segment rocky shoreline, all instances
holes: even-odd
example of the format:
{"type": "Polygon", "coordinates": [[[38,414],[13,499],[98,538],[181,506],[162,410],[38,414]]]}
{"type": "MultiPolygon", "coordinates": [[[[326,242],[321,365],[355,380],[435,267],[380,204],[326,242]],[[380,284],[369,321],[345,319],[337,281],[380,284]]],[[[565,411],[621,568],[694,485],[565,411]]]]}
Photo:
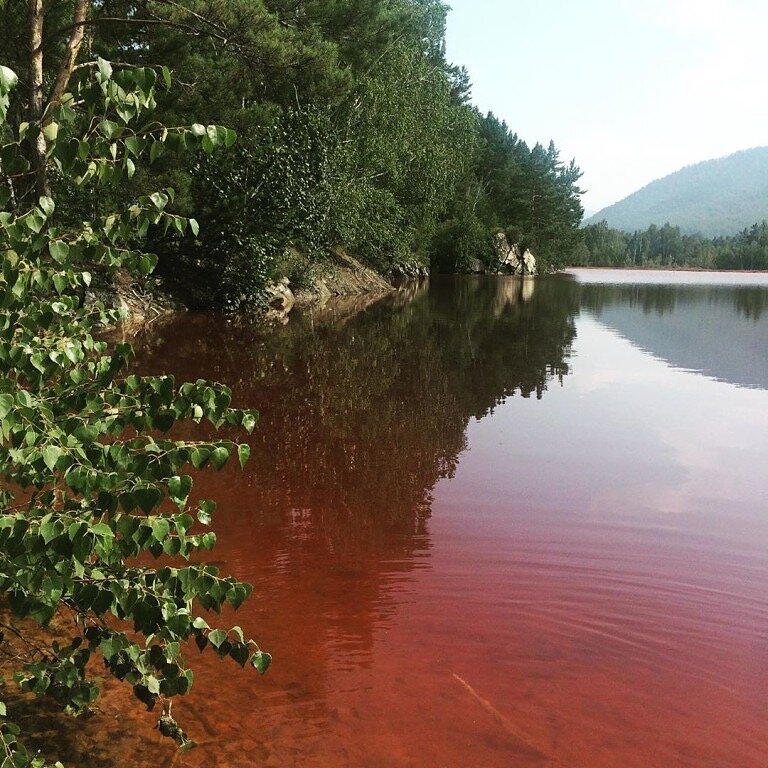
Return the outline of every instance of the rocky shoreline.
{"type": "Polygon", "coordinates": [[[310,287],[298,289],[294,291],[288,278],[284,278],[267,286],[267,300],[270,307],[263,318],[268,322],[287,322],[290,314],[294,307],[316,307],[321,310],[334,297],[382,297],[395,290],[395,286],[376,272],[342,250],[334,250],[332,254],[332,260],[323,267],[314,278],[310,287]]]}
{"type": "MultiPolygon", "coordinates": [[[[265,288],[266,309],[256,317],[266,323],[286,323],[294,308],[311,308],[321,310],[333,300],[347,297],[354,305],[361,300],[366,306],[396,290],[395,284],[342,250],[331,251],[328,259],[315,270],[309,285],[295,288],[287,276],[270,283],[265,288]]],[[[95,278],[91,288],[85,296],[85,302],[102,302],[107,306],[122,309],[126,316],[118,332],[127,335],[138,334],[156,322],[173,314],[188,311],[188,307],[169,291],[161,278],[139,279],[122,270],[111,280],[95,278]]],[[[429,272],[425,268],[405,266],[394,279],[426,278],[429,272]]]]}

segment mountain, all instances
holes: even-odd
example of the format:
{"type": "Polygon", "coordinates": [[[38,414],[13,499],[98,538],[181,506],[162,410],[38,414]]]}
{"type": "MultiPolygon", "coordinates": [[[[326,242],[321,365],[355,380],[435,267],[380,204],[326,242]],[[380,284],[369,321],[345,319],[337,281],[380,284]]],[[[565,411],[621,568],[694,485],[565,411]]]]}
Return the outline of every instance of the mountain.
{"type": "Polygon", "coordinates": [[[738,152],[729,156],[692,165],[651,183],[620,201],[607,207],[585,220],[584,224],[594,224],[606,219],[609,226],[626,231],[643,230],[652,224],[661,225],[668,222],[679,227],[683,233],[690,234],[698,232],[709,237],[734,234],[768,217],[768,147],[759,147],[738,152]]]}

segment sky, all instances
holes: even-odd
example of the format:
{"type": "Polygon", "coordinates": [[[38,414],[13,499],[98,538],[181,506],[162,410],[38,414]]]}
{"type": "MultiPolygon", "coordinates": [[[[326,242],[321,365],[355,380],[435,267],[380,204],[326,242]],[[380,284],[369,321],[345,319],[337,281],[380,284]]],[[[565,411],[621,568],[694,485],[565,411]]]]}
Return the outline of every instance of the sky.
{"type": "Polygon", "coordinates": [[[452,8],[448,21],[448,59],[468,68],[473,85],[472,100],[483,112],[492,111],[529,144],[555,142],[564,160],[575,158],[582,171],[583,205],[592,212],[623,198],[648,183],[690,164],[768,143],[768,43],[768,0],[447,0],[452,8]]]}

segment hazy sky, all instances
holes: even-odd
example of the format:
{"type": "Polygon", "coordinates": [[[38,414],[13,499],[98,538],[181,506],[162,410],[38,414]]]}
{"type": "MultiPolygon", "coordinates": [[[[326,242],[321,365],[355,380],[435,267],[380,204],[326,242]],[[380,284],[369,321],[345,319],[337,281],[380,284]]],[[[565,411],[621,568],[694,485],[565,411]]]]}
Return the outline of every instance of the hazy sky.
{"type": "Polygon", "coordinates": [[[768,143],[768,0],[448,0],[453,9],[449,17],[448,55],[453,62],[467,66],[473,83],[473,101],[482,111],[492,110],[528,143],[555,141],[564,160],[574,157],[584,172],[585,208],[596,210],[621,198],[649,182],[689,164],[768,143]]]}

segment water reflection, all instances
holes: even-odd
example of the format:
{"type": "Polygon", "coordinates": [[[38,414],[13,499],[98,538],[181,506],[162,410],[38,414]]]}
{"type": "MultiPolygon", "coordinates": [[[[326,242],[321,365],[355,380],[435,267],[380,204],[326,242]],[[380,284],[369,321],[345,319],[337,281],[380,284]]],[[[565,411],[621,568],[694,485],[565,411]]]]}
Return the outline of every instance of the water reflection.
{"type": "MultiPolygon", "coordinates": [[[[768,454],[756,409],[766,397],[670,369],[688,368],[747,386],[767,388],[758,364],[766,359],[764,289],[589,284],[566,277],[535,279],[473,277],[408,285],[382,302],[337,302],[272,329],[198,313],[180,317],[143,339],[137,363],[144,372],[217,379],[232,386],[237,404],[261,410],[248,471],[201,475],[196,490],[219,500],[217,557],[222,567],[255,584],[255,594],[235,620],[276,654],[276,664],[264,680],[237,674],[206,655],[195,661],[197,685],[190,699],[175,706],[202,746],[179,758],[164,744],[132,755],[131,768],[159,765],[158,753],[180,766],[417,766],[452,765],[515,766],[717,765],[725,743],[744,766],[759,766],[766,689],[756,691],[750,659],[768,612],[760,597],[768,566],[756,543],[768,540],[758,491],[748,484],[768,454]],[[738,449],[741,434],[750,441],[749,450],[738,449]]],[[[137,735],[113,733],[115,767],[127,765],[120,755],[137,735]]],[[[102,742],[98,765],[108,764],[102,742]]],[[[83,753],[72,764],[91,765],[83,753]]]]}
{"type": "Polygon", "coordinates": [[[768,303],[768,289],[749,285],[731,286],[656,284],[617,285],[585,283],[578,286],[581,306],[592,313],[606,326],[613,329],[638,347],[676,368],[695,371],[719,380],[750,388],[768,389],[768,323],[760,322],[768,303]]]}
{"type": "MultiPolygon", "coordinates": [[[[205,478],[205,494],[218,498],[222,512],[216,522],[220,566],[255,584],[257,596],[236,619],[281,659],[259,687],[260,718],[267,743],[301,742],[304,761],[322,753],[327,764],[346,764],[333,745],[317,746],[330,724],[340,717],[333,695],[371,685],[358,677],[375,665],[375,641],[407,602],[413,574],[431,568],[430,520],[435,484],[452,477],[466,444],[468,420],[482,417],[513,395],[542,398],[551,382],[566,376],[576,308],[571,291],[555,281],[474,278],[408,285],[384,301],[364,308],[333,305],[292,319],[286,326],[267,329],[244,322],[223,322],[219,317],[192,314],[176,319],[145,340],[136,363],[143,372],[171,372],[180,378],[210,377],[232,386],[237,404],[260,409],[260,426],[250,439],[252,452],[246,473],[227,472],[205,478]]],[[[253,682],[234,680],[217,703],[202,703],[193,696],[186,706],[193,728],[225,722],[233,701],[247,713],[253,702],[253,682]]],[[[217,666],[201,658],[198,690],[217,686],[217,666]]],[[[202,749],[189,759],[201,765],[209,753],[202,749]]]]}
{"type": "Polygon", "coordinates": [[[252,440],[253,456],[248,472],[252,480],[253,512],[263,520],[285,519],[291,527],[318,534],[336,549],[340,538],[350,547],[350,527],[358,533],[351,539],[374,537],[387,529],[419,537],[430,514],[430,492],[439,479],[452,476],[458,456],[465,447],[465,430],[470,417],[481,418],[511,395],[542,397],[549,383],[568,374],[570,346],[575,336],[575,303],[569,290],[554,280],[535,287],[531,280],[475,278],[410,287],[354,316],[309,313],[280,328],[265,329],[242,323],[227,323],[208,315],[186,315],[167,325],[140,350],[138,364],[142,370],[172,372],[180,378],[208,376],[232,385],[238,405],[260,409],[261,423],[252,440]],[[332,508],[334,518],[312,519],[312,509],[332,508]]]}

